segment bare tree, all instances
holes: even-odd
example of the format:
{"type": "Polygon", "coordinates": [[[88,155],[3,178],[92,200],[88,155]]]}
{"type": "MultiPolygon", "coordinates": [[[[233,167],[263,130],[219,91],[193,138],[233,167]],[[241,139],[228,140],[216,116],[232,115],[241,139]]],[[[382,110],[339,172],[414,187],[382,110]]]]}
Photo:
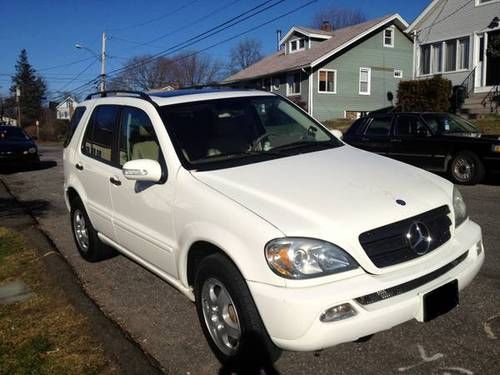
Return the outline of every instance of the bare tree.
{"type": "Polygon", "coordinates": [[[230,53],[230,61],[228,67],[227,67],[230,74],[234,74],[239,71],[244,69],[260,60],[262,57],[261,51],[262,47],[262,44],[259,40],[255,39],[246,38],[239,41],[236,45],[231,48],[230,53]]]}
{"type": "Polygon", "coordinates": [[[207,84],[216,82],[221,78],[222,64],[218,61],[213,59],[210,55],[193,52],[185,52],[177,55],[174,59],[176,62],[176,68],[175,73],[177,81],[183,86],[193,86],[207,84]]]}
{"type": "Polygon", "coordinates": [[[169,84],[174,83],[180,87],[187,86],[199,85],[217,81],[220,77],[222,68],[222,64],[214,60],[211,56],[194,52],[185,52],[171,57],[152,58],[148,55],[139,56],[132,58],[125,63],[122,73],[111,80],[107,87],[111,89],[144,90],[144,91],[161,88],[169,84]]]}
{"type": "Polygon", "coordinates": [[[338,29],[361,23],[366,21],[367,19],[364,13],[359,9],[343,8],[332,6],[319,10],[313,17],[311,26],[320,29],[326,20],[332,25],[333,29],[338,29]]]}
{"type": "Polygon", "coordinates": [[[143,90],[145,91],[161,87],[174,81],[175,77],[175,62],[170,59],[164,57],[152,59],[150,55],[144,55],[131,58],[123,65],[123,71],[109,82],[108,88],[113,89],[143,90]]]}

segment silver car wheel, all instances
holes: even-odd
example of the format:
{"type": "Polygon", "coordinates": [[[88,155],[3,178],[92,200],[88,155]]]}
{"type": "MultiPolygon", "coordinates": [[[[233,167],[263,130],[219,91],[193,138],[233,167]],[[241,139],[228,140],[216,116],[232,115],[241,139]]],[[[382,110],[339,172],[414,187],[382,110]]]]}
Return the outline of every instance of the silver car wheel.
{"type": "Polygon", "coordinates": [[[469,182],[474,175],[475,171],[475,166],[472,161],[468,159],[463,157],[459,157],[454,163],[453,168],[453,173],[457,180],[461,182],[469,182]]]}
{"type": "Polygon", "coordinates": [[[217,346],[224,354],[229,356],[235,354],[239,345],[241,334],[241,328],[236,307],[229,293],[223,284],[215,278],[209,278],[204,282],[201,293],[202,310],[206,326],[214,342],[217,346]]]}
{"type": "Polygon", "coordinates": [[[74,211],[73,218],[73,226],[75,234],[76,239],[79,246],[82,251],[87,252],[89,248],[89,237],[87,225],[84,214],[78,209],[74,211]]]}

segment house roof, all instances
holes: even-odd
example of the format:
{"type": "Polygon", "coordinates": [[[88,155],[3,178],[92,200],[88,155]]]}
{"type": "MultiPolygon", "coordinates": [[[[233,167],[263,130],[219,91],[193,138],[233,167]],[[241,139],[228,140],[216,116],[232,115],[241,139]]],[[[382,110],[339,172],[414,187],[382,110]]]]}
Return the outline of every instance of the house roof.
{"type": "MultiPolygon", "coordinates": [[[[306,67],[314,67],[326,59],[341,51],[360,39],[388,23],[394,21],[400,28],[404,29],[409,26],[404,19],[398,14],[394,14],[385,16],[359,24],[339,29],[332,31],[329,39],[314,45],[309,49],[303,51],[287,54],[282,50],[264,58],[258,62],[235,74],[225,79],[223,83],[228,83],[240,81],[266,76],[277,73],[295,70],[306,67]]],[[[295,27],[295,29],[308,30],[313,30],[301,27],[295,27]]],[[[314,30],[316,32],[326,33],[321,30],[314,30]]]]}
{"type": "Polygon", "coordinates": [[[71,96],[69,96],[64,99],[64,100],[57,104],[56,109],[57,109],[62,105],[68,101],[72,101],[73,103],[77,103],[77,101],[71,96]]]}

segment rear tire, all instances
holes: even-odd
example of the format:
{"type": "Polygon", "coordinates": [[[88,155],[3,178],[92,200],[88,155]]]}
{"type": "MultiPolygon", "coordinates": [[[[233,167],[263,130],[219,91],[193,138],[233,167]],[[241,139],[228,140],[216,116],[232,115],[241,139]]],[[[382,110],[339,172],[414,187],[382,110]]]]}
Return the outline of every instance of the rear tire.
{"type": "Polygon", "coordinates": [[[86,260],[90,262],[97,262],[112,257],[115,253],[113,249],[106,245],[99,239],[96,231],[93,227],[86,211],[80,199],[76,198],[71,203],[71,226],[74,239],[77,248],[81,256],[86,260]]]}
{"type": "Polygon", "coordinates": [[[281,356],[281,350],[275,346],[269,337],[249,291],[247,284],[233,263],[226,257],[220,254],[213,254],[202,260],[197,270],[195,280],[195,290],[196,307],[200,323],[204,334],[213,352],[220,362],[229,370],[233,371],[255,369],[255,373],[260,373],[260,369],[273,369],[272,365],[281,356]]]}
{"type": "Polygon", "coordinates": [[[468,151],[461,151],[451,161],[449,169],[449,174],[455,183],[466,185],[474,185],[479,183],[485,178],[485,169],[484,165],[480,159],[475,153],[468,151]]]}

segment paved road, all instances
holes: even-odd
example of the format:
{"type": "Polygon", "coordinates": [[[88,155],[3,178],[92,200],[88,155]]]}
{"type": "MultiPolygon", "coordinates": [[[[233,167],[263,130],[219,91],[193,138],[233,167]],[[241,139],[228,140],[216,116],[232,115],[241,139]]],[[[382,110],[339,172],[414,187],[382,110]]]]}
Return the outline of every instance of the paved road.
{"type": "MultiPolygon", "coordinates": [[[[483,226],[487,260],[479,276],[461,295],[461,306],[450,313],[426,324],[413,321],[376,335],[369,342],[344,344],[318,353],[285,353],[275,367],[282,374],[468,374],[500,374],[500,184],[462,188],[472,218],[483,226]],[[499,316],[488,324],[488,319],[499,316]],[[488,337],[486,325],[491,331],[488,337]],[[491,338],[491,332],[499,338],[491,338]]],[[[122,255],[97,264],[86,263],[79,257],[71,236],[68,217],[62,195],[63,172],[60,147],[41,147],[43,164],[42,170],[0,175],[15,195],[33,210],[41,225],[76,271],[86,291],[109,317],[114,320],[171,374],[216,374],[220,367],[211,353],[201,332],[193,304],[167,284],[122,255]]]]}

